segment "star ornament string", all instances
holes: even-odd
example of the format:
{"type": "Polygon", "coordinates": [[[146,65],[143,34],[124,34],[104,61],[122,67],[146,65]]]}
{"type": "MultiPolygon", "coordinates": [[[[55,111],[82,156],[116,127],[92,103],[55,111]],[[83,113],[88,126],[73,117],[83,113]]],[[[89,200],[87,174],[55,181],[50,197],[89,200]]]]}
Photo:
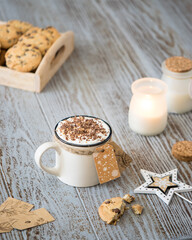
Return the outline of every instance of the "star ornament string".
{"type": "Polygon", "coordinates": [[[162,174],[159,174],[145,170],[142,169],[140,170],[146,182],[134,190],[135,194],[136,193],[155,194],[160,198],[168,205],[173,197],[174,193],[181,198],[192,204],[192,201],[189,200],[180,195],[179,193],[192,191],[192,186],[190,186],[184,183],[177,180],[177,169],[172,170],[162,174]]]}

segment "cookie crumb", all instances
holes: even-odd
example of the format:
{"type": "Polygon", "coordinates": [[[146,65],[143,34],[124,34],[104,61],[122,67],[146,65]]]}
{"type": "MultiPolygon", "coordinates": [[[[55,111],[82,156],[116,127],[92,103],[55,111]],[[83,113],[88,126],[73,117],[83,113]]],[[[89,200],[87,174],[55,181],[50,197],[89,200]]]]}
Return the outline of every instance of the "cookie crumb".
{"type": "Polygon", "coordinates": [[[138,204],[136,204],[132,206],[132,208],[133,212],[137,215],[141,215],[144,207],[138,204]]]}
{"type": "Polygon", "coordinates": [[[123,198],[123,200],[127,202],[128,203],[130,203],[135,200],[135,197],[130,195],[131,194],[126,194],[123,198]]]}

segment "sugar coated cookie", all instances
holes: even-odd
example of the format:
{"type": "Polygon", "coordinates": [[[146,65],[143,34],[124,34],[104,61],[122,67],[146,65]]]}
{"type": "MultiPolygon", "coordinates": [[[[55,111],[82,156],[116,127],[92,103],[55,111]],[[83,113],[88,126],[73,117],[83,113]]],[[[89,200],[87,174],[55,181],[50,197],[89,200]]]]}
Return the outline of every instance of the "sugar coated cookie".
{"type": "Polygon", "coordinates": [[[165,64],[167,69],[173,72],[186,72],[192,70],[192,60],[189,59],[181,56],[173,56],[175,57],[171,57],[167,59],[166,58],[165,64]]]}
{"type": "Polygon", "coordinates": [[[175,143],[172,148],[172,154],[176,159],[187,162],[192,161],[192,141],[182,141],[175,143]]]}

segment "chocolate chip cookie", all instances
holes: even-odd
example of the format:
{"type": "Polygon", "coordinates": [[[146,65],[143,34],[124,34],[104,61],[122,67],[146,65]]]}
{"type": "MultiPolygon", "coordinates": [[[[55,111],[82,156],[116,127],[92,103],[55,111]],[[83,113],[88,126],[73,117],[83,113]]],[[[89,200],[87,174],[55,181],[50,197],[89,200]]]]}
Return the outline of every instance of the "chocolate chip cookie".
{"type": "Polygon", "coordinates": [[[3,49],[7,49],[11,47],[16,43],[17,43],[18,40],[21,35],[21,32],[20,32],[14,27],[9,24],[3,24],[5,25],[0,25],[0,39],[1,45],[3,49]]]}
{"type": "Polygon", "coordinates": [[[40,32],[39,33],[37,29],[37,32],[33,33],[29,32],[31,31],[30,29],[21,37],[20,38],[18,42],[19,46],[21,44],[26,44],[39,49],[42,55],[46,55],[45,54],[51,45],[51,41],[45,36],[40,32]]]}
{"type": "Polygon", "coordinates": [[[25,44],[21,45],[22,44],[16,44],[6,52],[5,57],[6,61],[6,65],[11,69],[23,72],[29,72],[36,69],[41,61],[42,57],[41,52],[37,49],[34,48],[30,45],[25,44]]]}
{"type": "Polygon", "coordinates": [[[31,34],[32,35],[37,33],[41,33],[42,32],[42,28],[38,27],[33,27],[31,28],[25,33],[26,35],[31,34]]]}
{"type": "Polygon", "coordinates": [[[39,33],[43,35],[48,38],[51,43],[51,44],[56,41],[56,39],[60,37],[60,33],[57,30],[57,29],[51,26],[45,28],[33,27],[32,28],[28,30],[27,34],[33,35],[34,34],[39,33]]]}
{"type": "Polygon", "coordinates": [[[172,148],[172,155],[177,159],[181,161],[183,161],[187,162],[192,161],[192,141],[182,141],[175,143],[172,148]]]}
{"type": "Polygon", "coordinates": [[[98,210],[100,216],[102,220],[106,222],[108,224],[113,224],[115,225],[117,221],[123,214],[125,210],[126,206],[126,205],[121,197],[116,197],[114,198],[108,199],[104,201],[101,205],[98,210]]]}
{"type": "Polygon", "coordinates": [[[42,34],[46,36],[51,42],[52,43],[56,41],[58,37],[59,38],[61,36],[59,32],[58,33],[57,29],[51,26],[49,26],[43,29],[42,30],[42,34]]]}
{"type": "Polygon", "coordinates": [[[32,27],[33,25],[27,22],[22,21],[18,20],[12,20],[8,21],[8,23],[9,24],[14,27],[23,34],[24,33],[32,27]]]}

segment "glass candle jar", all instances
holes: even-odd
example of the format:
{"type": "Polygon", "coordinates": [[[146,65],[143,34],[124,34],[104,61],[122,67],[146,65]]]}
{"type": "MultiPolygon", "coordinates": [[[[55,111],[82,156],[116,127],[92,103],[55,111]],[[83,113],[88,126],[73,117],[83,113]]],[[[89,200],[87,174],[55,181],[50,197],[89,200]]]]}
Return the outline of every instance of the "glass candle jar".
{"type": "Polygon", "coordinates": [[[129,111],[129,125],[132,130],[137,133],[148,136],[152,135],[156,135],[160,133],[165,129],[167,122],[167,110],[166,97],[167,85],[162,81],[158,79],[152,78],[144,78],[135,81],[132,85],[132,90],[133,96],[131,100],[129,111]]]}
{"type": "Polygon", "coordinates": [[[168,85],[167,98],[167,102],[168,112],[173,113],[184,113],[192,110],[192,70],[191,70],[187,72],[173,72],[167,69],[165,65],[165,60],[162,65],[162,71],[163,73],[161,79],[168,85]]]}

